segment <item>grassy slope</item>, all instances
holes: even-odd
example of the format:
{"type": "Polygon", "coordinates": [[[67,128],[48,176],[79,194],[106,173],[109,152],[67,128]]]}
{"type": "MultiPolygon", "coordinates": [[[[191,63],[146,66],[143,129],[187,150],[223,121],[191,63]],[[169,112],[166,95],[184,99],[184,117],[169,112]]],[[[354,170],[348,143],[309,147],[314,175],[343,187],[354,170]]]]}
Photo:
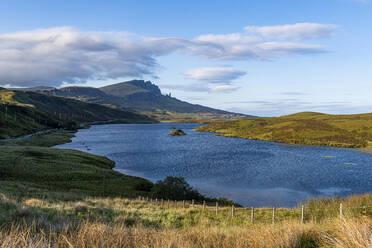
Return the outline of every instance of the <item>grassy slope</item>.
{"type": "Polygon", "coordinates": [[[12,99],[23,104],[29,104],[35,106],[35,108],[53,115],[57,118],[62,118],[79,122],[103,121],[112,120],[121,120],[125,123],[152,122],[154,121],[145,116],[132,112],[118,109],[114,109],[97,104],[91,104],[77,100],[62,97],[58,97],[26,91],[15,91],[15,94],[12,99]]]}
{"type": "Polygon", "coordinates": [[[122,110],[109,108],[101,105],[87,103],[67,98],[50,96],[31,92],[0,90],[0,138],[7,138],[25,135],[39,130],[70,126],[71,122],[94,122],[98,121],[102,122],[115,120],[120,123],[153,123],[154,121],[146,116],[131,112],[122,110]]]}
{"type": "Polygon", "coordinates": [[[14,196],[21,197],[26,195],[30,197],[47,197],[50,199],[80,199],[87,196],[119,196],[134,197],[138,195],[147,195],[152,183],[144,179],[121,174],[112,170],[114,162],[104,157],[94,155],[74,150],[48,148],[57,144],[68,142],[73,134],[66,131],[53,131],[45,134],[35,135],[28,139],[22,140],[0,141],[0,188],[4,193],[8,193],[14,196]]]}
{"type": "Polygon", "coordinates": [[[292,144],[311,145],[333,146],[342,147],[372,147],[372,114],[342,115],[331,115],[309,112],[305,112],[292,115],[268,118],[259,118],[247,119],[227,122],[215,122],[210,125],[198,127],[197,131],[215,132],[223,136],[245,138],[288,143],[292,144]]]}

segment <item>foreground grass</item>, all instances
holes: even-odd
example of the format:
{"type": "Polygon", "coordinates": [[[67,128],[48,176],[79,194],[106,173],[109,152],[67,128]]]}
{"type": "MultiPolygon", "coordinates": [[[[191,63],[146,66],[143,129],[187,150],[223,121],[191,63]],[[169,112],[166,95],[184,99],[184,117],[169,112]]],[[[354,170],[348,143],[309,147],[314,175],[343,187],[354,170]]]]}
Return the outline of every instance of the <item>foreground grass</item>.
{"type": "Polygon", "coordinates": [[[292,115],[268,118],[256,118],[231,121],[225,121],[215,122],[210,125],[198,127],[197,131],[215,132],[219,135],[230,137],[235,137],[287,143],[291,144],[310,145],[345,147],[372,148],[372,114],[344,115],[331,115],[309,112],[305,112],[292,115]]]}
{"type": "Polygon", "coordinates": [[[335,220],[320,228],[312,224],[301,225],[291,222],[273,226],[259,226],[244,228],[235,227],[223,228],[210,228],[202,229],[198,228],[180,229],[162,229],[162,230],[138,227],[129,227],[124,224],[109,225],[85,222],[73,231],[66,229],[60,232],[53,232],[47,233],[42,231],[38,232],[36,227],[14,226],[7,230],[0,231],[0,246],[4,248],[12,247],[155,247],[180,247],[193,248],[199,247],[212,248],[216,247],[229,248],[233,247],[272,248],[291,248],[302,247],[306,248],[317,247],[362,248],[370,248],[372,244],[370,231],[372,226],[371,220],[335,220]]]}
{"type": "MultiPolygon", "coordinates": [[[[278,220],[275,224],[263,221],[271,218],[269,209],[257,209],[257,216],[263,214],[267,217],[260,218],[253,224],[250,220],[249,212],[242,209],[237,209],[236,215],[232,218],[230,208],[221,208],[217,216],[212,206],[203,210],[202,206],[198,205],[192,206],[188,204],[183,209],[179,203],[177,209],[171,204],[169,209],[166,203],[106,197],[102,198],[86,198],[80,201],[66,201],[21,197],[11,197],[7,194],[2,193],[0,199],[2,216],[10,216],[8,222],[2,224],[0,230],[0,247],[346,247],[371,247],[372,241],[371,231],[372,227],[371,214],[364,218],[345,213],[345,218],[325,213],[328,208],[332,209],[334,202],[328,201],[321,201],[317,204],[323,208],[324,217],[316,221],[309,217],[313,212],[308,212],[305,224],[301,223],[297,215],[284,215],[278,216],[278,220]]],[[[356,197],[360,200],[371,201],[371,195],[365,195],[342,200],[345,205],[353,205],[356,197]]],[[[293,209],[282,209],[283,212],[292,213],[293,209]]]]}

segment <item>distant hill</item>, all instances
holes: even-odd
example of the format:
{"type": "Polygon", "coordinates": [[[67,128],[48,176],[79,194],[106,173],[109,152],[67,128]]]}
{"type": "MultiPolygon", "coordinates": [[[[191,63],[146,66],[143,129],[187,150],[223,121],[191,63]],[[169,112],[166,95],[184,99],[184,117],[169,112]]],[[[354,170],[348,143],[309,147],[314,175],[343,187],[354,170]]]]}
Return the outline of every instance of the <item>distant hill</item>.
{"type": "Polygon", "coordinates": [[[142,93],[150,93],[153,95],[161,96],[162,95],[160,90],[159,87],[149,81],[139,80],[131,80],[133,81],[129,81],[101,87],[100,90],[110,95],[118,96],[119,97],[123,97],[135,94],[142,93]]]}
{"type": "Polygon", "coordinates": [[[309,145],[348,147],[372,147],[372,114],[338,115],[333,115],[311,112],[303,112],[295,114],[280,117],[264,118],[255,118],[242,120],[215,122],[210,125],[198,127],[197,130],[200,131],[215,132],[223,136],[281,142],[292,144],[309,145]]]}
{"type": "Polygon", "coordinates": [[[159,87],[149,81],[137,80],[130,81],[106,86],[101,88],[83,87],[66,87],[58,89],[41,87],[37,92],[45,94],[74,98],[82,101],[104,105],[116,108],[120,108],[129,109],[142,112],[152,117],[159,119],[170,119],[174,118],[179,119],[237,119],[251,116],[243,115],[207,107],[182,101],[168,95],[163,95],[159,87]]]}
{"type": "Polygon", "coordinates": [[[62,127],[70,127],[79,123],[96,122],[101,122],[136,123],[154,123],[154,120],[146,116],[130,111],[126,111],[122,109],[115,109],[97,104],[88,103],[73,99],[42,94],[31,91],[24,91],[0,90],[0,138],[19,136],[43,129],[62,127]]]}

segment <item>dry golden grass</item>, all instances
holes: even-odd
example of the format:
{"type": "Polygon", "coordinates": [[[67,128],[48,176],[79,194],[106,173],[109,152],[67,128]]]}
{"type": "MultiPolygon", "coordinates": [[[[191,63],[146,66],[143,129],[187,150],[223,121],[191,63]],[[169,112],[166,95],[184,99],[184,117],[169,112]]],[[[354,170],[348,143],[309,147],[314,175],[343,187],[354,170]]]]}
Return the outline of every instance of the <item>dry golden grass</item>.
{"type": "Polygon", "coordinates": [[[212,124],[201,126],[195,129],[198,131],[214,132],[220,135],[230,137],[235,137],[287,143],[291,144],[302,145],[331,146],[339,147],[368,148],[372,148],[372,127],[371,114],[337,115],[331,115],[309,112],[304,112],[291,115],[278,117],[244,119],[233,121],[212,122],[212,124]]]}
{"type": "Polygon", "coordinates": [[[70,201],[12,197],[5,194],[0,194],[0,219],[2,223],[0,227],[0,247],[99,247],[175,247],[189,248],[200,247],[227,247],[303,247],[307,248],[318,247],[360,248],[371,247],[372,214],[367,210],[367,217],[363,219],[362,214],[346,211],[364,205],[370,206],[371,195],[353,196],[345,199],[335,198],[312,200],[307,202],[305,224],[301,224],[300,217],[298,209],[278,209],[276,223],[272,224],[272,209],[257,208],[255,212],[256,220],[254,224],[251,223],[249,209],[236,208],[234,217],[231,216],[231,207],[221,207],[216,216],[215,207],[209,206],[204,211],[201,205],[192,206],[187,202],[184,209],[180,203],[176,209],[172,202],[169,209],[166,203],[133,199],[104,197],[100,198],[88,197],[82,200],[70,201]],[[338,214],[340,201],[344,204],[344,211],[345,219],[340,219],[338,214]],[[324,215],[314,215],[311,209],[322,210],[324,215]]]}
{"type": "Polygon", "coordinates": [[[207,248],[226,248],[235,247],[258,248],[263,247],[267,248],[326,247],[351,248],[370,248],[372,243],[371,229],[372,225],[371,220],[362,220],[349,219],[339,221],[335,220],[323,226],[318,226],[312,223],[302,224],[291,222],[282,223],[278,225],[257,225],[249,227],[209,228],[162,229],[139,227],[127,227],[124,222],[112,225],[90,222],[83,223],[74,230],[65,229],[58,233],[45,230],[39,230],[35,224],[29,227],[25,227],[21,225],[13,226],[6,230],[0,230],[0,247],[5,248],[30,247],[64,247],[68,248],[77,247],[87,248],[124,247],[150,247],[154,248],[167,247],[194,248],[198,247],[207,248]]]}
{"type": "Polygon", "coordinates": [[[325,241],[329,246],[337,248],[372,248],[372,221],[369,217],[369,219],[343,219],[335,222],[336,228],[335,235],[326,234],[324,238],[325,241]]]}
{"type": "Polygon", "coordinates": [[[288,223],[284,225],[272,226],[269,225],[265,226],[260,225],[253,228],[213,228],[201,229],[197,228],[183,229],[163,229],[159,230],[151,228],[136,227],[128,228],[125,224],[108,225],[97,223],[82,223],[75,231],[64,230],[60,233],[48,233],[33,226],[26,228],[19,226],[14,226],[9,230],[0,232],[0,246],[4,248],[17,247],[115,247],[183,247],[187,248],[206,247],[237,247],[299,247],[305,238],[312,235],[312,224],[303,225],[292,223],[288,223]]]}

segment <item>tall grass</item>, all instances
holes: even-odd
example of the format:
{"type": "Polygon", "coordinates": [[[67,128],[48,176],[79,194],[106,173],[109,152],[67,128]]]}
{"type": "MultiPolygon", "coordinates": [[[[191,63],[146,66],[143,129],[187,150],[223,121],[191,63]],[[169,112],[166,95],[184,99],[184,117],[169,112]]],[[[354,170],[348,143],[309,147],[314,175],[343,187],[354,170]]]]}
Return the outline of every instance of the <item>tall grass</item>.
{"type": "Polygon", "coordinates": [[[277,222],[271,224],[271,214],[270,209],[256,209],[257,221],[252,225],[248,209],[236,209],[235,217],[231,217],[231,207],[221,207],[217,216],[212,206],[203,210],[201,205],[191,206],[187,204],[185,209],[179,204],[177,209],[173,205],[168,209],[167,204],[162,205],[158,202],[151,202],[121,198],[95,198],[91,197],[76,201],[66,201],[31,198],[10,197],[5,194],[0,194],[0,247],[135,247],[184,247],[188,248],[201,247],[238,247],[308,247],[371,248],[372,215],[367,213],[369,217],[364,218],[346,214],[345,219],[337,215],[337,206],[341,200],[346,206],[352,207],[369,202],[371,195],[355,196],[344,199],[335,198],[309,201],[308,206],[323,211],[325,216],[316,220],[309,218],[302,225],[296,209],[280,209],[277,222]]]}
{"type": "Polygon", "coordinates": [[[332,247],[339,248],[372,248],[372,222],[370,218],[368,219],[343,219],[336,221],[335,226],[334,234],[328,234],[324,235],[323,239],[325,244],[327,244],[332,247]]]}
{"type": "Polygon", "coordinates": [[[302,225],[290,223],[278,226],[258,226],[254,228],[241,228],[233,227],[225,229],[217,228],[199,229],[201,228],[177,229],[158,229],[138,227],[128,227],[124,224],[109,225],[100,223],[94,223],[84,222],[76,230],[72,231],[66,229],[59,233],[53,232],[48,233],[43,230],[37,230],[36,226],[26,227],[21,225],[13,226],[8,230],[4,230],[0,232],[0,246],[4,248],[17,247],[107,247],[191,247],[255,247],[301,247],[301,243],[312,242],[317,238],[311,232],[312,225],[302,225]]]}
{"type": "Polygon", "coordinates": [[[263,247],[267,248],[326,247],[353,248],[370,248],[372,243],[371,229],[372,225],[371,220],[361,220],[348,219],[329,223],[324,227],[317,226],[312,223],[302,224],[291,222],[286,222],[279,225],[257,225],[249,227],[209,228],[161,229],[138,227],[129,227],[123,222],[112,225],[92,222],[84,222],[73,230],[66,228],[59,232],[44,230],[39,230],[35,224],[30,226],[16,225],[0,230],[0,247],[6,248],[23,247],[94,247],[151,247],[155,248],[162,247],[173,247],[192,248],[201,247],[210,248],[219,247],[224,248],[239,247],[256,248],[263,247]]]}

